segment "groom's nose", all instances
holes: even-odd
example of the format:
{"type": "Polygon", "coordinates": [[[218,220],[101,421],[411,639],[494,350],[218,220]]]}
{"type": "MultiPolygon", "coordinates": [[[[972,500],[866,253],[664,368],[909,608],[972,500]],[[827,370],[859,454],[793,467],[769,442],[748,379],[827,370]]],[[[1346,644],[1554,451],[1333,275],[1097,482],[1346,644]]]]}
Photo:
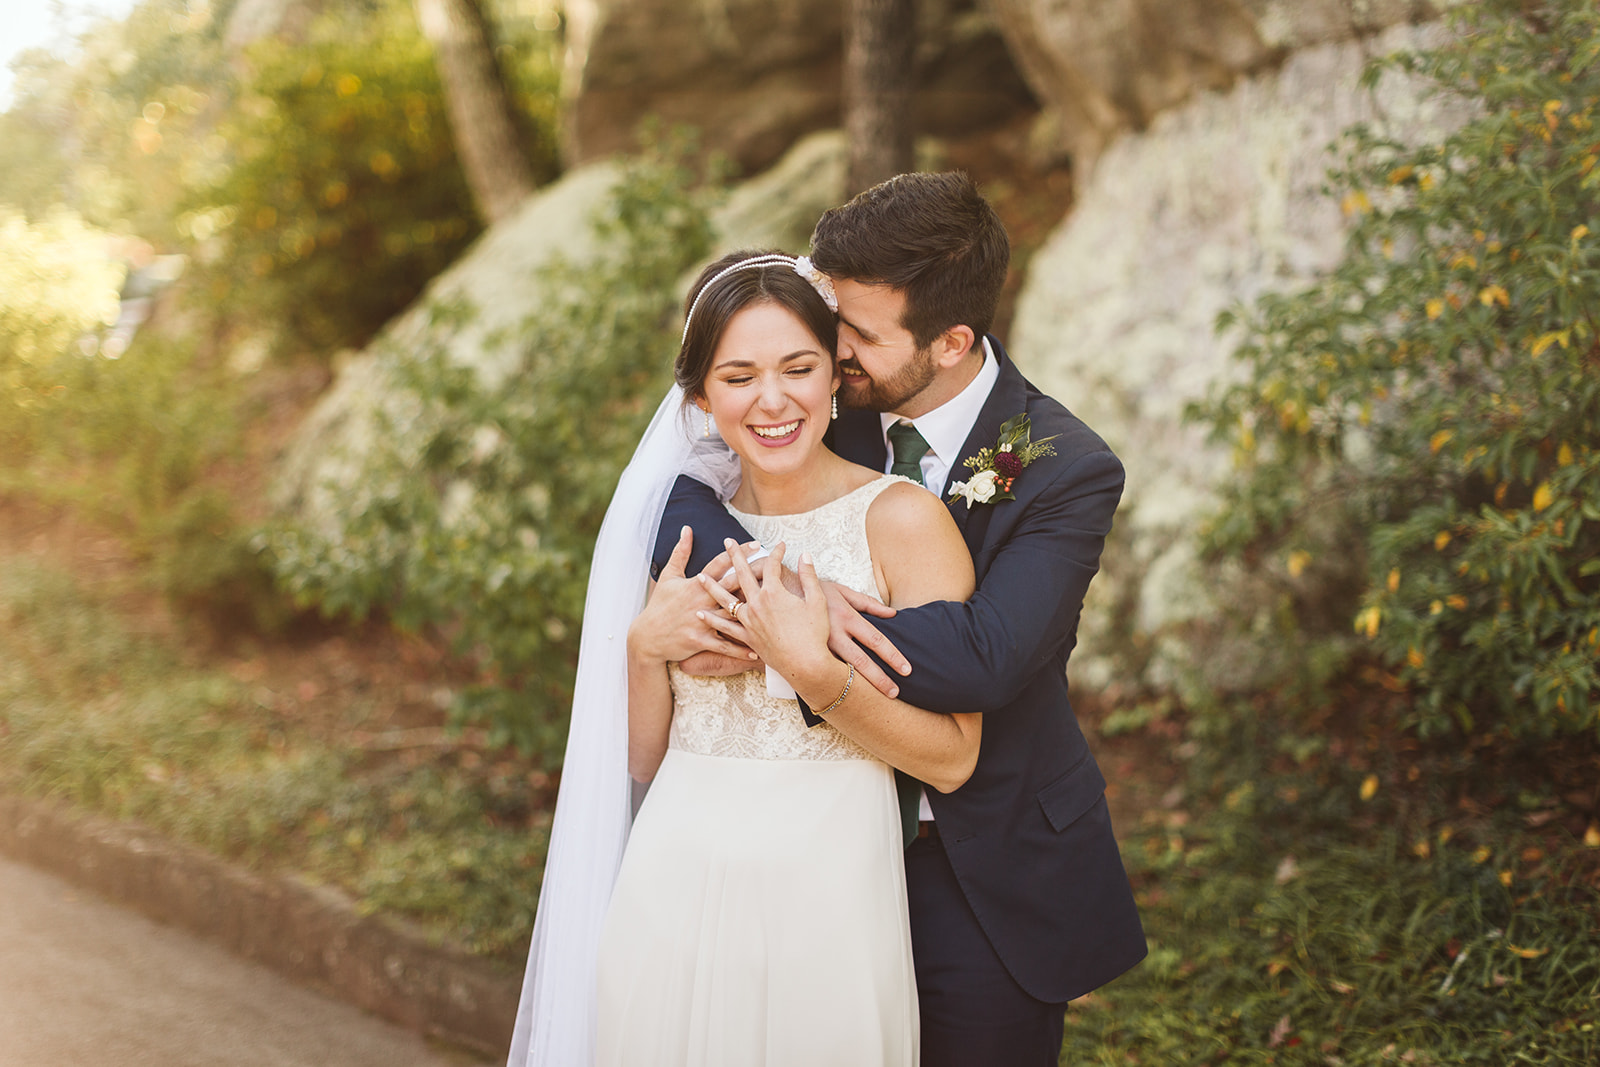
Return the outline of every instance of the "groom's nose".
{"type": "Polygon", "coordinates": [[[849,329],[840,328],[837,335],[836,348],[836,361],[841,362],[854,358],[855,352],[849,340],[849,329]]]}

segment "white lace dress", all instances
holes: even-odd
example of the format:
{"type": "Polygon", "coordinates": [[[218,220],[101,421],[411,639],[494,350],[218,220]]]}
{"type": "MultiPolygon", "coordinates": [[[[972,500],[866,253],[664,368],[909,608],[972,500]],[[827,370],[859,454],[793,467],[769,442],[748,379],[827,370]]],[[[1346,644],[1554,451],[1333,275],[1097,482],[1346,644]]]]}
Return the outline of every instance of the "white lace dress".
{"type": "MultiPolygon", "coordinates": [[[[898,815],[891,769],[826,724],[806,728],[794,700],[769,696],[762,671],[720,679],[692,678],[671,669],[674,713],[667,753],[632,828],[601,939],[596,1062],[603,1067],[915,1067],[918,1055],[918,1020],[898,815]]],[[[763,544],[785,541],[790,559],[807,550],[823,578],[877,595],[864,521],[873,498],[900,478],[886,476],[807,513],[763,517],[730,510],[763,544]]]]}

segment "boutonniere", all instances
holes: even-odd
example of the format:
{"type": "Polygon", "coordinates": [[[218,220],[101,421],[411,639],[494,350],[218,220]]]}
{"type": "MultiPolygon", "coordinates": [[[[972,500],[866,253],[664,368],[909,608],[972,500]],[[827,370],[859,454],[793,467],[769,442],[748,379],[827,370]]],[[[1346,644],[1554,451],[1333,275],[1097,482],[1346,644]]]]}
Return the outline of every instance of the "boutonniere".
{"type": "Polygon", "coordinates": [[[964,466],[974,471],[973,477],[952,484],[950,502],[964,497],[970,510],[974,503],[993,503],[1015,499],[1011,491],[1017,476],[1036,459],[1056,452],[1048,443],[1054,436],[1032,442],[1030,420],[1023,412],[1003,422],[995,446],[984,448],[964,461],[964,466]]]}

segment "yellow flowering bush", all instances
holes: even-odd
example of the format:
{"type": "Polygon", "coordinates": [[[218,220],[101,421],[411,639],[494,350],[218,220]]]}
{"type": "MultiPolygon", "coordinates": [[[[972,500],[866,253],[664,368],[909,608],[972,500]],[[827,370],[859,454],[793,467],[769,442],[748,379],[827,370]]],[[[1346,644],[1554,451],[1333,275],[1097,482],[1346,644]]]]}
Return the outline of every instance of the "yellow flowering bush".
{"type": "Polygon", "coordinates": [[[1456,10],[1450,40],[1435,50],[1391,57],[1368,74],[1394,66],[1472,102],[1474,118],[1436,143],[1404,146],[1361,126],[1350,131],[1343,166],[1330,177],[1354,226],[1343,262],[1304,293],[1270,296],[1219,324],[1242,331],[1243,382],[1219,391],[1194,411],[1236,454],[1238,474],[1205,537],[1212,555],[1286,570],[1301,591],[1294,604],[1304,631],[1331,648],[1351,633],[1387,665],[1378,680],[1405,693],[1421,733],[1492,731],[1536,737],[1600,729],[1600,261],[1600,11],[1579,0],[1488,0],[1456,10]]]}

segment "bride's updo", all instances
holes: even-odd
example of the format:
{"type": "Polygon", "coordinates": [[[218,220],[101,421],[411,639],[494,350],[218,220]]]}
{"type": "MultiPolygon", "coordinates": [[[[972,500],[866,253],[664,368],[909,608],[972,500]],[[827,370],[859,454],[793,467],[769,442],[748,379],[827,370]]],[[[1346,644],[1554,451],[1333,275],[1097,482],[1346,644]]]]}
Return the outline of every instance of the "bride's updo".
{"type": "Polygon", "coordinates": [[[706,266],[692,286],[686,301],[686,330],[674,367],[675,382],[682,388],[686,403],[701,396],[719,342],[731,318],[746,307],[763,303],[775,304],[793,313],[809,330],[832,360],[837,346],[837,317],[815,287],[816,283],[796,271],[795,260],[782,253],[758,250],[733,252],[706,266]],[[764,257],[773,257],[767,264],[755,263],[730,270],[745,260],[760,260],[764,257]]]}

